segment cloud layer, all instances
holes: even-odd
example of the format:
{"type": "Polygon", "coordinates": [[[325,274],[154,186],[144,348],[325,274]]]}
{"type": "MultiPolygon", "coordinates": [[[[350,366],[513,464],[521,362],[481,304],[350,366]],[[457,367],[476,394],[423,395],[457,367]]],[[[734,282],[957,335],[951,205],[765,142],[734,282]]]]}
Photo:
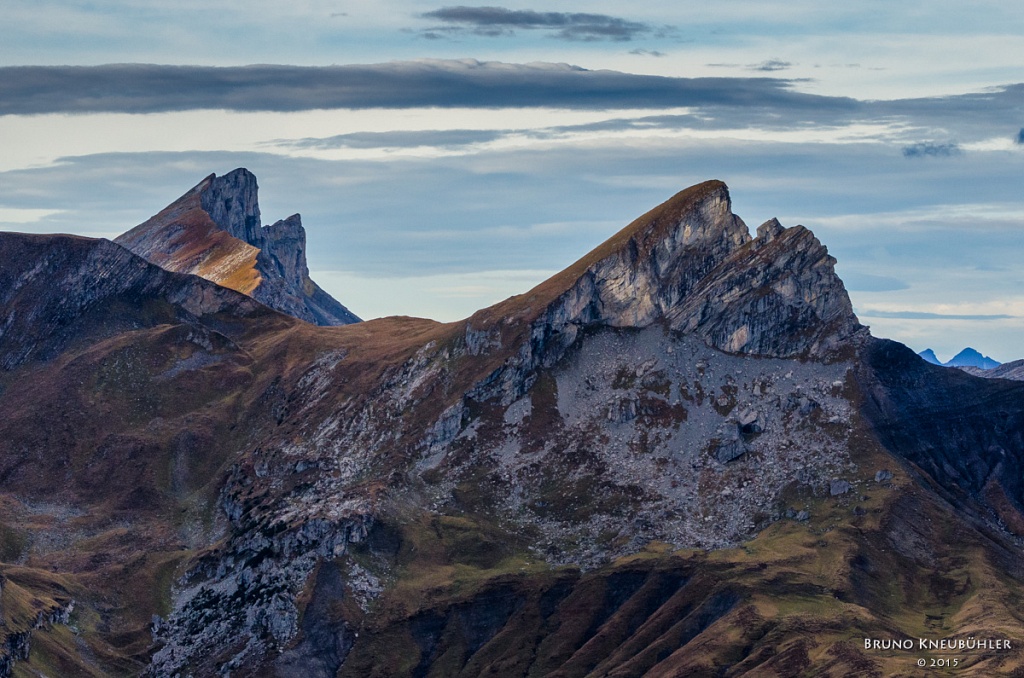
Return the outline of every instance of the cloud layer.
{"type": "Polygon", "coordinates": [[[822,110],[847,109],[856,106],[852,99],[812,95],[791,91],[789,80],[760,78],[676,78],[587,69],[563,64],[513,64],[467,60],[425,60],[382,64],[317,67],[262,65],[235,67],[170,66],[139,64],[117,64],[98,66],[40,66],[0,67],[0,115],[17,114],[104,112],[146,113],[203,109],[224,109],[240,111],[291,111],[338,108],[485,107],[561,107],[585,109],[702,106],[775,106],[822,110]]]}
{"type": "Polygon", "coordinates": [[[856,312],[861,316],[871,318],[882,318],[916,320],[959,320],[978,321],[1001,320],[1011,319],[1016,316],[1004,314],[949,314],[912,311],[889,311],[868,309],[856,312]]]}

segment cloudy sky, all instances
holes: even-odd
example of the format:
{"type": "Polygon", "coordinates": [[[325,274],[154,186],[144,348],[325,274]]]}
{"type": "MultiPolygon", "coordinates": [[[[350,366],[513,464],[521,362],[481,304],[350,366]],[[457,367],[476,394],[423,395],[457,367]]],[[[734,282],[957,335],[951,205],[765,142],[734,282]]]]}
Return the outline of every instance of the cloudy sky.
{"type": "Polygon", "coordinates": [[[770,217],[810,227],[836,257],[860,318],[876,335],[895,338],[918,350],[932,346],[943,360],[968,344],[1004,362],[1024,355],[1024,4],[1006,1],[790,2],[507,2],[500,5],[452,5],[414,0],[308,0],[293,2],[3,0],[0,17],[0,229],[111,237],[146,219],[208,174],[246,166],[258,176],[266,222],[301,211],[308,234],[313,277],[364,319],[397,313],[453,320],[529,287],[567,265],[641,213],[695,182],[718,177],[730,186],[735,210],[753,228],[770,217]]]}

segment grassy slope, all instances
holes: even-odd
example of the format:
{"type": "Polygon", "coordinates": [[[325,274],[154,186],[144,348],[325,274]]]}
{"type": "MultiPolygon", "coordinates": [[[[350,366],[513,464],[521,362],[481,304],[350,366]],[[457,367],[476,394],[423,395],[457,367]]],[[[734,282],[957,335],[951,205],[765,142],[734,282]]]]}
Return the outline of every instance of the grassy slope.
{"type": "MultiPolygon", "coordinates": [[[[893,481],[880,486],[865,472],[855,491],[838,497],[791,496],[789,503],[807,508],[813,518],[805,523],[787,520],[774,524],[742,547],[712,552],[672,551],[667,545],[651,544],[642,552],[591,572],[546,568],[520,543],[481,517],[408,515],[393,518],[391,548],[374,551],[372,541],[351,554],[358,563],[391,571],[390,587],[365,616],[350,610],[348,621],[360,634],[340,676],[509,676],[848,675],[916,675],[917,656],[942,657],[939,652],[864,651],[863,638],[1003,637],[1024,643],[1024,625],[1019,617],[1020,584],[1003,573],[992,545],[899,471],[893,481]]],[[[1024,665],[1024,656],[1015,652],[961,653],[957,675],[1006,675],[1024,665]]],[[[862,468],[893,467],[891,458],[874,454],[861,460],[862,468]]]]}

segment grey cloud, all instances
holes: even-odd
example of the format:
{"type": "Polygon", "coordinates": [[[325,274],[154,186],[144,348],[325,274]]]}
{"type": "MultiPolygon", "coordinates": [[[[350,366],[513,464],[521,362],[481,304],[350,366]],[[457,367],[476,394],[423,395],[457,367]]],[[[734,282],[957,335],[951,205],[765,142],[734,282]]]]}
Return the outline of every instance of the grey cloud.
{"type": "Polygon", "coordinates": [[[748,70],[752,70],[766,72],[772,72],[785,70],[792,67],[793,63],[777,59],[771,59],[757,64],[748,65],[748,70]]]}
{"type": "Polygon", "coordinates": [[[960,154],[961,150],[957,144],[953,143],[938,144],[930,142],[922,142],[903,147],[902,152],[904,156],[909,158],[926,157],[947,157],[960,154]]]}
{"type": "Polygon", "coordinates": [[[861,317],[920,320],[958,320],[981,321],[1011,319],[1017,316],[999,314],[981,315],[944,314],[910,311],[893,311],[871,310],[856,311],[857,315],[861,317]]]}
{"type": "MultiPolygon", "coordinates": [[[[314,137],[294,139],[276,139],[264,145],[300,149],[333,149],[342,148],[365,149],[430,147],[447,150],[461,149],[478,144],[514,137],[541,140],[588,132],[603,132],[612,133],[633,130],[657,130],[672,131],[688,129],[722,129],[736,126],[739,116],[728,115],[712,118],[686,114],[680,115],[646,116],[635,118],[616,118],[588,123],[524,129],[454,130],[413,130],[351,133],[326,137],[314,137]]],[[[757,124],[765,128],[782,125],[787,127],[792,121],[783,124],[769,114],[754,110],[743,119],[744,124],[757,124]]]]}
{"type": "Polygon", "coordinates": [[[1016,137],[1015,142],[1018,144],[1024,144],[1024,128],[1021,128],[1016,137]]]}
{"type": "Polygon", "coordinates": [[[268,65],[217,67],[118,64],[99,66],[34,66],[0,67],[0,114],[112,112],[143,113],[205,109],[224,109],[242,111],[293,111],[314,109],[392,107],[520,107],[553,106],[580,109],[699,106],[776,107],[822,111],[857,108],[858,102],[847,98],[813,95],[790,91],[790,80],[765,78],[681,78],[633,74],[604,70],[594,71],[564,64],[511,64],[470,60],[426,60],[380,64],[315,67],[268,65]]]}
{"type": "Polygon", "coordinates": [[[452,150],[512,137],[535,139],[550,139],[569,134],[591,132],[615,132],[638,129],[669,129],[699,125],[702,121],[695,116],[679,115],[675,116],[647,116],[639,118],[612,119],[584,124],[552,126],[544,128],[472,130],[465,129],[445,130],[412,130],[350,133],[328,137],[312,137],[296,139],[276,139],[265,145],[301,149],[333,149],[342,148],[365,149],[430,147],[448,150],[452,150]]]}
{"type": "Polygon", "coordinates": [[[901,117],[923,127],[954,129],[960,142],[979,140],[991,138],[995,129],[1005,129],[1014,122],[1019,121],[1020,112],[1024,106],[1024,83],[1015,83],[989,89],[983,92],[923,98],[871,102],[871,106],[879,116],[888,115],[901,117]]]}
{"type": "Polygon", "coordinates": [[[597,41],[601,40],[628,41],[636,37],[654,33],[656,29],[646,24],[608,15],[587,13],[542,12],[530,10],[514,10],[502,7],[490,6],[481,7],[453,6],[439,9],[420,15],[424,18],[442,22],[442,26],[429,29],[425,32],[436,35],[440,32],[470,32],[477,35],[492,37],[512,34],[519,29],[552,31],[555,38],[573,41],[597,41]]]}
{"type": "Polygon", "coordinates": [[[656,50],[650,50],[638,48],[636,49],[630,50],[629,54],[645,56],[662,57],[666,56],[666,53],[656,50]]]}
{"type": "Polygon", "coordinates": [[[412,148],[428,146],[437,148],[452,149],[495,140],[511,133],[505,130],[424,130],[414,131],[363,132],[338,135],[329,137],[276,140],[271,144],[294,148],[321,149],[349,148],[356,149],[385,148],[412,148]]]}

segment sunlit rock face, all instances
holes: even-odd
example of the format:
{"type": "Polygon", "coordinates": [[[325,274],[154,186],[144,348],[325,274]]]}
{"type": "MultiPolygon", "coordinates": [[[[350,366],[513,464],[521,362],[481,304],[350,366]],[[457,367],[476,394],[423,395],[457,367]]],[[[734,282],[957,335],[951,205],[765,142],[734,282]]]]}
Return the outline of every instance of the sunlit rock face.
{"type": "Polygon", "coordinates": [[[298,214],[269,226],[262,226],[256,177],[246,169],[240,168],[222,176],[211,175],[153,218],[117,238],[115,242],[167,270],[194,274],[248,295],[277,310],[318,325],[341,325],[358,322],[359,318],[325,292],[310,278],[306,260],[305,232],[298,214]]]}

